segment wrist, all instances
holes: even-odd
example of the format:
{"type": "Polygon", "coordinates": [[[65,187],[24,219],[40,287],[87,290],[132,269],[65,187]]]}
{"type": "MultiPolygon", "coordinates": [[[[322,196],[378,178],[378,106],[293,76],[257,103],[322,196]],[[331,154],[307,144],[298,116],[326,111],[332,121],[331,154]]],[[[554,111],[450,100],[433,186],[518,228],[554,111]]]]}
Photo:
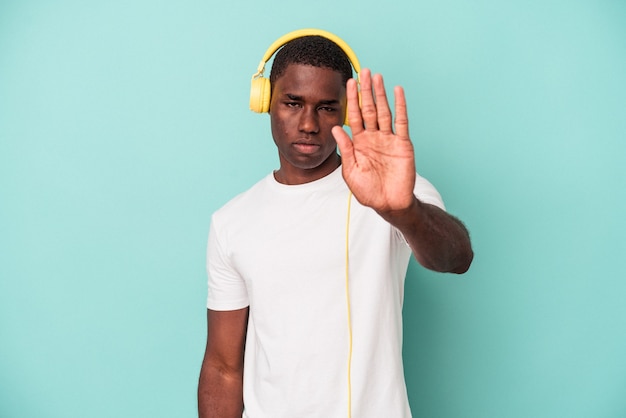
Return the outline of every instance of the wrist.
{"type": "Polygon", "coordinates": [[[399,208],[377,211],[378,214],[389,223],[401,229],[404,226],[412,224],[415,222],[416,217],[419,213],[423,204],[413,195],[407,206],[399,208]]]}

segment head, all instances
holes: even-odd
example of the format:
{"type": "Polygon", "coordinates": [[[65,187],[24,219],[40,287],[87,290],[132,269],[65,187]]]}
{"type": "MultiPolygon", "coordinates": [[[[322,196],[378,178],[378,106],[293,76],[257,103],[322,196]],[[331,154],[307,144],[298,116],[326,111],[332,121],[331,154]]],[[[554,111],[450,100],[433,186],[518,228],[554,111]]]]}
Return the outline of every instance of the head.
{"type": "Polygon", "coordinates": [[[321,36],[306,36],[289,42],[276,54],[270,77],[272,90],[270,108],[272,135],[278,148],[281,167],[276,174],[277,180],[289,184],[297,184],[312,181],[325,176],[337,168],[340,163],[331,129],[335,126],[343,124],[346,106],[346,82],[352,75],[352,68],[348,58],[341,48],[331,41],[321,36]]]}

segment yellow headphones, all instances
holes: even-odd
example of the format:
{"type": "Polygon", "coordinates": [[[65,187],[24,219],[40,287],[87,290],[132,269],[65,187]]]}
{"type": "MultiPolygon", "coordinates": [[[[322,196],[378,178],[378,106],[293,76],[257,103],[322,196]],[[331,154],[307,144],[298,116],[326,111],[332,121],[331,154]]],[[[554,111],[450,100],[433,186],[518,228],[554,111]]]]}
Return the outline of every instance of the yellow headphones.
{"type": "MultiPolygon", "coordinates": [[[[265,53],[257,69],[257,72],[252,76],[250,100],[250,109],[255,112],[260,113],[264,113],[269,111],[271,95],[270,79],[263,77],[263,73],[267,62],[278,49],[290,41],[297,38],[307,36],[321,36],[330,40],[336,44],[344,51],[348,58],[357,75],[357,82],[360,71],[360,64],[355,54],[349,46],[341,39],[337,36],[327,31],[316,29],[300,29],[284,35],[275,41],[268,49],[265,53]]],[[[347,111],[345,123],[348,124],[347,119],[347,111]]]]}

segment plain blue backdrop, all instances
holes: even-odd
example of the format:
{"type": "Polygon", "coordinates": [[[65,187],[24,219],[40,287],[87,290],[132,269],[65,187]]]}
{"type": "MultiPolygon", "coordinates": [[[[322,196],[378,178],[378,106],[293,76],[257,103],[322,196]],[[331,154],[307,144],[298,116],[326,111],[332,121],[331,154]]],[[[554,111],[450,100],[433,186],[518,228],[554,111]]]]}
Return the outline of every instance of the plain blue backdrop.
{"type": "Polygon", "coordinates": [[[626,221],[626,3],[617,0],[477,1],[445,0],[274,2],[130,1],[0,1],[0,417],[194,417],[195,389],[205,341],[205,249],[210,213],[278,166],[267,118],[248,111],[249,81],[264,51],[277,37],[297,28],[318,27],[338,34],[354,49],[363,66],[384,74],[388,85],[402,84],[406,91],[418,171],[437,185],[451,213],[460,217],[471,231],[477,258],[464,278],[426,271],[415,263],[410,264],[405,301],[405,366],[413,415],[427,418],[573,417],[614,418],[626,416],[626,266],[626,221]]]}

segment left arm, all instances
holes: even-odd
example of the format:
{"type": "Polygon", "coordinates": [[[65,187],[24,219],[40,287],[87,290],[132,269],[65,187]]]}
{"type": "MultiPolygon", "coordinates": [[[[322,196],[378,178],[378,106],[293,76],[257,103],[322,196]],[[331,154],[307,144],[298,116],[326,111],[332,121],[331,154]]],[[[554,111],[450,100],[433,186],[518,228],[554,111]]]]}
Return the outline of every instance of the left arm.
{"type": "Polygon", "coordinates": [[[400,87],[395,88],[395,108],[396,118],[394,123],[388,103],[382,76],[376,75],[372,77],[369,70],[365,69],[361,72],[361,105],[359,106],[358,88],[355,80],[349,80],[347,87],[349,118],[353,139],[340,126],[332,129],[342,156],[342,170],[344,178],[356,199],[362,204],[375,210],[386,220],[400,230],[410,245],[417,260],[425,267],[436,271],[462,273],[468,270],[473,257],[469,234],[461,222],[437,207],[419,201],[413,193],[416,177],[414,151],[408,130],[408,120],[404,90],[400,87]]]}

